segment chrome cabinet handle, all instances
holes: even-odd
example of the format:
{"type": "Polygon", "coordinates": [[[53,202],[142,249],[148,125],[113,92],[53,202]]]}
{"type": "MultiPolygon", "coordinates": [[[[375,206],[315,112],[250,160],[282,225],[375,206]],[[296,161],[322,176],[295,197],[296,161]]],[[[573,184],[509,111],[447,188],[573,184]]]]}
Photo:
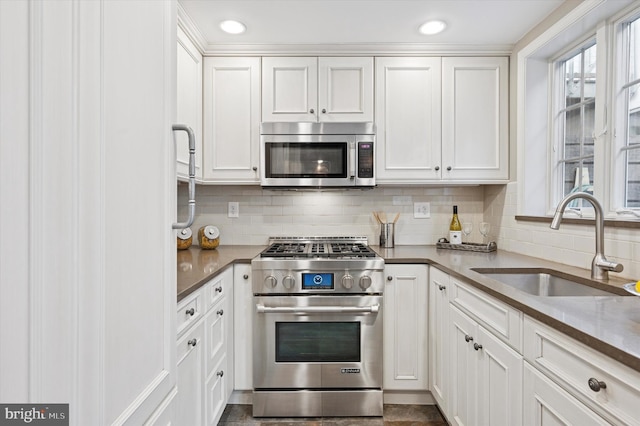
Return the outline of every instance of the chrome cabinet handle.
{"type": "Polygon", "coordinates": [[[216,288],[215,287],[215,292],[222,293],[223,290],[221,286],[220,286],[216,288]]]}
{"type": "Polygon", "coordinates": [[[216,311],[217,315],[221,316],[225,313],[224,312],[221,308],[221,310],[218,310],[217,313],[216,311]]]}
{"type": "Polygon", "coordinates": [[[252,169],[253,171],[257,171],[258,168],[255,166],[253,166],[252,169]]]}
{"type": "Polygon", "coordinates": [[[332,313],[378,313],[380,309],[380,304],[376,304],[371,306],[353,306],[349,307],[335,306],[296,307],[269,307],[262,304],[256,304],[256,313],[282,313],[305,314],[332,313]]]}
{"type": "Polygon", "coordinates": [[[195,199],[195,138],[193,130],[189,127],[182,124],[175,124],[171,127],[173,131],[184,131],[188,134],[189,148],[189,181],[188,214],[188,219],[184,222],[179,222],[171,224],[173,229],[183,229],[192,225],[194,221],[196,204],[195,199]]]}
{"type": "Polygon", "coordinates": [[[185,313],[187,315],[194,316],[195,312],[195,309],[193,308],[186,310],[185,313]]]}
{"type": "Polygon", "coordinates": [[[438,289],[441,291],[445,290],[446,288],[446,286],[442,285],[438,285],[438,289]]]}
{"type": "Polygon", "coordinates": [[[244,274],[243,277],[246,281],[249,277],[249,275],[248,274],[244,274]]]}
{"type": "Polygon", "coordinates": [[[392,281],[393,279],[393,277],[391,276],[387,276],[387,281],[392,281]]]}
{"type": "Polygon", "coordinates": [[[312,114],[316,113],[315,112],[313,108],[312,109],[311,108],[309,112],[312,114]]]}
{"type": "Polygon", "coordinates": [[[224,371],[220,370],[222,371],[217,372],[216,375],[216,376],[221,377],[223,377],[224,373],[224,371]]]}
{"type": "Polygon", "coordinates": [[[595,378],[591,378],[588,380],[588,384],[591,390],[595,392],[599,392],[602,389],[606,389],[606,384],[604,381],[600,381],[595,378]]]}
{"type": "Polygon", "coordinates": [[[188,346],[193,346],[194,348],[197,344],[197,339],[193,338],[195,339],[192,339],[187,342],[188,346]]]}
{"type": "Polygon", "coordinates": [[[323,108],[322,111],[322,113],[326,113],[327,112],[326,109],[323,108]]]}
{"type": "Polygon", "coordinates": [[[468,342],[473,341],[473,337],[469,335],[465,335],[465,341],[468,342]]]}
{"type": "Polygon", "coordinates": [[[484,347],[480,344],[476,343],[474,343],[474,346],[473,346],[476,351],[477,351],[483,348],[484,347]]]}
{"type": "Polygon", "coordinates": [[[449,165],[447,168],[447,171],[451,171],[452,169],[451,165],[450,167],[449,165]]]}
{"type": "Polygon", "coordinates": [[[435,166],[434,170],[435,168],[435,171],[439,171],[440,169],[440,167],[439,166],[435,166]]]}

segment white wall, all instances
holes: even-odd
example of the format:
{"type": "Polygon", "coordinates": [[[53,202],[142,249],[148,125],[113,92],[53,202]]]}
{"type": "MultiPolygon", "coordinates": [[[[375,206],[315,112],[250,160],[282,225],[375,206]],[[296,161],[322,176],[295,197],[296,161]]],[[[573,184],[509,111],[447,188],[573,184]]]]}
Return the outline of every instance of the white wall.
{"type": "MultiPolygon", "coordinates": [[[[478,223],[482,221],[484,189],[479,186],[450,188],[442,187],[380,187],[365,191],[356,190],[319,192],[267,191],[258,187],[236,186],[206,186],[198,185],[196,191],[196,219],[191,228],[196,236],[199,227],[210,224],[216,225],[221,230],[221,244],[259,245],[266,244],[269,236],[306,236],[349,235],[368,236],[370,244],[378,244],[379,229],[372,215],[373,210],[384,210],[390,221],[397,212],[401,213],[396,228],[395,244],[435,244],[438,238],[447,236],[453,205],[457,203],[461,219],[474,221],[475,229],[471,237],[478,242],[481,237],[477,230],[478,223]],[[413,202],[431,202],[431,219],[413,219],[413,202]],[[240,202],[240,218],[227,218],[227,204],[230,200],[240,202]],[[411,196],[411,205],[393,205],[393,196],[411,196]]],[[[179,184],[179,219],[186,216],[186,184],[179,184]]]]}

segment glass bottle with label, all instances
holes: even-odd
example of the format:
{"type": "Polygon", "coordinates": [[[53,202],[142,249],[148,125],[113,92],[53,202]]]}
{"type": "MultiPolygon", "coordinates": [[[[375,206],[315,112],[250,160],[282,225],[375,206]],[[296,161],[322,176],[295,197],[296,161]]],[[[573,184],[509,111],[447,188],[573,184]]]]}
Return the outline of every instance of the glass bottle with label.
{"type": "Polygon", "coordinates": [[[453,216],[450,224],[449,235],[449,242],[452,244],[462,244],[462,227],[458,217],[457,205],[453,205],[453,216]]]}

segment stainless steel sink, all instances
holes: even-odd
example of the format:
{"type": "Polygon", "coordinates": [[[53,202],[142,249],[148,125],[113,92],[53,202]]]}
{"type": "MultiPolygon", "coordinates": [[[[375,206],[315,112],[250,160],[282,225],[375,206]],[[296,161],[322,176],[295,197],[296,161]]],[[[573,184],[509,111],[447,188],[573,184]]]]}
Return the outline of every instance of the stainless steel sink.
{"type": "Polygon", "coordinates": [[[549,297],[568,296],[600,296],[627,295],[625,291],[616,287],[610,287],[610,289],[605,289],[593,287],[598,285],[605,286],[605,284],[598,283],[587,279],[573,276],[549,269],[527,268],[474,268],[472,270],[521,291],[537,296],[549,297]]]}

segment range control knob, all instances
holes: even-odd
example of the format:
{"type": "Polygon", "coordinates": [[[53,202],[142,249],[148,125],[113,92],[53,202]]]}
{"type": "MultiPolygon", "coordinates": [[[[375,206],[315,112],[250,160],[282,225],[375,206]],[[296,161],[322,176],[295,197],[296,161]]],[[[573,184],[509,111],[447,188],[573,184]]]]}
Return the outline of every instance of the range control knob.
{"type": "Polygon", "coordinates": [[[294,287],[295,283],[295,280],[291,275],[287,276],[283,279],[283,286],[287,289],[291,289],[294,287]]]}
{"type": "Polygon", "coordinates": [[[270,275],[271,276],[267,276],[264,280],[264,283],[265,287],[270,288],[272,289],[276,287],[277,283],[277,279],[274,276],[270,275]]]}
{"type": "Polygon", "coordinates": [[[372,282],[372,280],[370,276],[367,276],[365,275],[361,277],[359,281],[359,285],[362,290],[366,290],[367,289],[371,286],[372,282]]]}
{"type": "Polygon", "coordinates": [[[354,279],[352,275],[347,274],[342,277],[342,286],[347,289],[353,288],[352,287],[354,283],[354,279]]]}

